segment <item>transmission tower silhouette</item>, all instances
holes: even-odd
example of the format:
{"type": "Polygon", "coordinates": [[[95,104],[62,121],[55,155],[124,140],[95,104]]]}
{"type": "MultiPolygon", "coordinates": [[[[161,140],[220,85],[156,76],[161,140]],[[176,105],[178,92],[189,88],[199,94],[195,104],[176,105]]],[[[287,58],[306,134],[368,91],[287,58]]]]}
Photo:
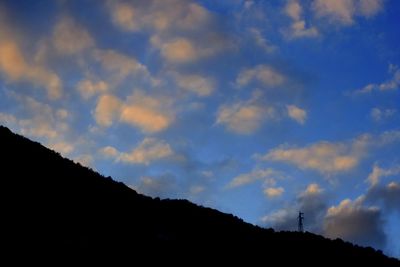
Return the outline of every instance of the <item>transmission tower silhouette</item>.
{"type": "Polygon", "coordinates": [[[299,212],[298,219],[298,232],[304,232],[303,223],[304,218],[304,214],[303,212],[299,212]]]}

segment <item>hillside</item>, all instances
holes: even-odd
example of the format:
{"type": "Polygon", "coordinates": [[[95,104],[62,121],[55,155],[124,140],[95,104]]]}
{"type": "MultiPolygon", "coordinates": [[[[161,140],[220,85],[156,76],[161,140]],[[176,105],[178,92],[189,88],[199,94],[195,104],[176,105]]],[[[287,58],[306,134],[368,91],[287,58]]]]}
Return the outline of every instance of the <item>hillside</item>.
{"type": "Polygon", "coordinates": [[[91,262],[104,261],[135,263],[145,261],[147,266],[158,262],[165,264],[174,263],[184,263],[188,265],[218,260],[227,263],[244,262],[248,265],[260,262],[268,266],[293,262],[311,264],[362,264],[366,263],[378,266],[400,266],[400,262],[370,248],[362,248],[340,240],[331,240],[309,233],[285,232],[275,232],[271,229],[264,229],[244,222],[237,217],[208,208],[198,206],[185,200],[166,200],[154,199],[140,194],[122,184],[62,157],[57,153],[12,132],[4,127],[0,126],[2,209],[3,232],[2,240],[10,252],[20,255],[35,255],[30,260],[47,260],[51,257],[62,263],[68,261],[87,261],[91,262]]]}

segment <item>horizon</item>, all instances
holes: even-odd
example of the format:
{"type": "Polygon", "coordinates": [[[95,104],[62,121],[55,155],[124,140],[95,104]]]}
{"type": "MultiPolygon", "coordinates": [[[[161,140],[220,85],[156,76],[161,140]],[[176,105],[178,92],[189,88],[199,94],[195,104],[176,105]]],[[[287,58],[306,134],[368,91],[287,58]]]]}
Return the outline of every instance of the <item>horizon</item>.
{"type": "Polygon", "coordinates": [[[304,230],[332,238],[337,238],[381,250],[389,256],[400,258],[400,158],[398,154],[400,147],[400,33],[399,22],[400,2],[391,0],[291,0],[275,2],[240,0],[134,0],[82,0],[58,1],[46,0],[25,2],[5,0],[0,5],[0,123],[17,133],[38,142],[106,176],[110,176],[143,194],[163,198],[181,198],[237,216],[250,223],[277,230],[296,230],[298,211],[304,212],[304,230]]]}

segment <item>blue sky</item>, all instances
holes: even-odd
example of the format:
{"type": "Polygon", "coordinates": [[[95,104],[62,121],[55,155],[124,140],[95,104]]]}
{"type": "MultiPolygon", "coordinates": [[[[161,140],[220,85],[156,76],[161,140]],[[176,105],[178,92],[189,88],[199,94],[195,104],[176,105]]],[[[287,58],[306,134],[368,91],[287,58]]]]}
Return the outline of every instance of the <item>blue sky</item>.
{"type": "Polygon", "coordinates": [[[112,1],[76,0],[64,1],[43,0],[39,1],[2,1],[0,7],[0,123],[59,152],[63,155],[123,182],[142,193],[163,198],[186,198],[196,203],[234,214],[253,224],[287,230],[296,230],[296,215],[301,209],[305,214],[305,229],[332,238],[338,237],[363,245],[383,250],[386,254],[400,257],[400,159],[397,152],[400,148],[400,33],[399,22],[400,2],[392,0],[319,0],[257,1],[230,0],[210,1],[180,0],[112,1]]]}

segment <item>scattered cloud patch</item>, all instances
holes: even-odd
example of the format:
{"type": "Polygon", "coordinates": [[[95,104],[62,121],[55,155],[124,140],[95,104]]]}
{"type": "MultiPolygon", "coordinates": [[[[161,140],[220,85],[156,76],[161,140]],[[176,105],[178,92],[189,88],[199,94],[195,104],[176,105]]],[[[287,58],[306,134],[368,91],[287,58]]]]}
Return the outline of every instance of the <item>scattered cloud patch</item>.
{"type": "Polygon", "coordinates": [[[376,84],[375,83],[371,83],[367,85],[362,88],[355,91],[355,94],[365,94],[370,93],[374,91],[388,91],[397,90],[400,86],[400,70],[397,66],[391,65],[389,67],[389,71],[392,75],[392,77],[388,80],[384,82],[376,84]]]}
{"type": "Polygon", "coordinates": [[[267,169],[255,169],[248,173],[244,173],[237,176],[232,179],[226,187],[227,188],[232,189],[230,188],[235,188],[243,186],[262,180],[266,181],[268,185],[274,185],[275,183],[276,178],[278,178],[282,177],[282,174],[270,168],[265,168],[267,169]]]}
{"type": "Polygon", "coordinates": [[[212,78],[205,77],[198,75],[186,75],[175,73],[174,76],[176,82],[179,87],[185,90],[193,93],[200,97],[205,97],[211,95],[215,89],[215,82],[212,78]]]}
{"type": "Polygon", "coordinates": [[[319,32],[317,28],[313,26],[307,27],[306,22],[302,15],[303,9],[299,1],[295,0],[289,0],[286,5],[284,9],[285,14],[293,21],[289,28],[285,29],[283,32],[284,36],[289,39],[308,38],[313,38],[319,36],[319,32]]]}
{"type": "Polygon", "coordinates": [[[256,82],[263,86],[268,87],[276,87],[281,85],[285,82],[286,78],[283,74],[276,70],[272,67],[268,65],[257,65],[256,67],[250,68],[245,69],[240,72],[236,80],[236,84],[240,87],[245,86],[253,82],[256,82]]]}
{"type": "Polygon", "coordinates": [[[78,24],[70,17],[64,17],[59,20],[55,26],[52,39],[53,45],[57,52],[61,54],[70,55],[76,54],[82,52],[86,49],[94,47],[95,42],[90,34],[82,26],[78,24]]]}
{"type": "Polygon", "coordinates": [[[263,192],[269,198],[275,198],[281,196],[284,192],[285,191],[283,187],[267,187],[269,188],[265,188],[263,192]]]}
{"type": "Polygon", "coordinates": [[[371,110],[370,115],[372,119],[376,122],[381,122],[394,116],[397,112],[397,110],[395,109],[381,109],[376,107],[372,109],[371,110]]]}
{"type": "Polygon", "coordinates": [[[83,99],[88,99],[93,96],[97,94],[102,94],[106,93],[109,89],[109,86],[107,82],[103,81],[94,81],[87,79],[80,81],[77,86],[77,89],[81,95],[83,99]]]}
{"type": "Polygon", "coordinates": [[[241,102],[228,105],[222,105],[218,110],[216,123],[226,126],[228,130],[238,134],[251,134],[260,128],[264,120],[268,118],[273,118],[275,115],[275,109],[272,107],[264,107],[255,103],[247,102],[241,102]]]}
{"type": "Polygon", "coordinates": [[[263,51],[264,51],[269,54],[273,53],[278,50],[278,47],[274,45],[268,40],[265,38],[260,30],[256,28],[250,28],[249,31],[251,35],[254,40],[256,45],[263,49],[263,51]]]}
{"type": "Polygon", "coordinates": [[[287,105],[286,108],[287,108],[288,116],[300,124],[304,124],[307,118],[307,113],[305,110],[298,107],[294,105],[287,105]]]}
{"type": "Polygon", "coordinates": [[[62,82],[59,76],[54,72],[43,65],[28,62],[27,58],[23,53],[18,43],[8,36],[8,37],[0,35],[0,72],[4,74],[6,78],[9,82],[28,82],[37,87],[42,87],[47,90],[47,94],[50,99],[59,99],[62,95],[62,82]]]}
{"type": "Polygon", "coordinates": [[[361,155],[357,155],[352,149],[345,144],[339,143],[320,142],[304,148],[277,148],[270,151],[264,156],[262,158],[263,160],[280,161],[290,163],[295,165],[302,169],[309,169],[316,170],[322,173],[330,174],[347,171],[357,166],[361,155]]]}
{"type": "Polygon", "coordinates": [[[151,162],[169,157],[173,155],[173,151],[169,144],[162,140],[159,140],[155,138],[151,138],[145,137],[140,144],[130,152],[120,152],[115,148],[111,146],[107,146],[99,150],[105,157],[110,158],[114,158],[118,162],[149,165],[151,162]]]}
{"type": "Polygon", "coordinates": [[[386,169],[379,167],[378,164],[374,164],[373,168],[366,181],[370,184],[371,187],[373,187],[377,185],[383,177],[388,177],[400,174],[400,166],[394,166],[390,168],[386,168],[386,169]]]}
{"type": "Polygon", "coordinates": [[[337,23],[345,26],[353,24],[356,16],[366,17],[367,18],[372,17],[379,13],[383,8],[383,0],[364,0],[360,1],[356,0],[314,0],[312,4],[313,10],[316,16],[320,18],[326,18],[329,22],[333,23],[337,23]]]}
{"type": "Polygon", "coordinates": [[[135,91],[125,102],[112,95],[104,95],[99,98],[94,114],[95,119],[98,124],[106,127],[110,126],[115,122],[122,122],[138,128],[144,132],[154,133],[155,132],[159,132],[167,128],[173,122],[173,113],[171,110],[171,104],[168,99],[160,97],[159,98],[147,95],[140,91],[135,91]]]}
{"type": "Polygon", "coordinates": [[[339,238],[356,243],[360,245],[369,246],[373,246],[377,248],[383,248],[386,241],[386,237],[382,227],[383,221],[381,210],[377,207],[373,206],[365,206],[363,196],[353,201],[346,199],[342,201],[339,205],[330,207],[327,211],[324,222],[324,233],[327,237],[334,238],[339,238]]]}

